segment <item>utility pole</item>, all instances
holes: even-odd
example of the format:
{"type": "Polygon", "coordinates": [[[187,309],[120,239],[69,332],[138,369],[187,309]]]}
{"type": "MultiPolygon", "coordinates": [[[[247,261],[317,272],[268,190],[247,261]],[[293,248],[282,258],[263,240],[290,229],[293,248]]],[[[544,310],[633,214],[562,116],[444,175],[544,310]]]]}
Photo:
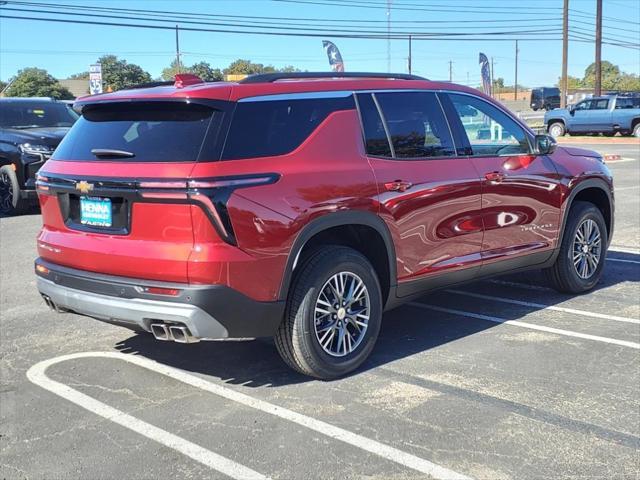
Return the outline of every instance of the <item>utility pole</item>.
{"type": "Polygon", "coordinates": [[[466,74],[467,80],[466,85],[469,86],[470,86],[469,72],[467,70],[466,74]]]}
{"type": "Polygon", "coordinates": [[[453,62],[451,61],[449,61],[449,82],[452,82],[452,66],[453,62]]]}
{"type": "Polygon", "coordinates": [[[408,38],[409,43],[408,44],[409,51],[408,52],[408,71],[410,75],[412,72],[412,35],[409,35],[408,38]]]}
{"type": "Polygon", "coordinates": [[[492,98],[495,98],[494,91],[494,64],[493,57],[491,57],[491,69],[490,73],[491,89],[491,94],[492,98]]]}
{"type": "Polygon", "coordinates": [[[386,11],[387,19],[387,73],[391,73],[391,47],[390,26],[391,4],[392,0],[387,0],[387,13],[386,11]]]}
{"type": "Polygon", "coordinates": [[[564,0],[563,15],[563,35],[562,58],[562,73],[560,85],[561,94],[560,103],[560,107],[565,109],[568,92],[568,26],[569,4],[569,0],[564,0]]]}
{"type": "Polygon", "coordinates": [[[518,46],[518,40],[516,40],[515,43],[515,75],[514,96],[514,100],[517,100],[518,84],[518,51],[519,53],[518,46]]]}
{"type": "Polygon", "coordinates": [[[181,74],[181,63],[180,59],[179,40],[179,27],[180,26],[176,25],[175,30],[176,53],[176,62],[177,72],[181,74]]]}
{"type": "Polygon", "coordinates": [[[595,43],[595,95],[599,97],[602,93],[601,82],[602,77],[601,60],[602,36],[602,0],[597,0],[596,26],[595,43]]]}

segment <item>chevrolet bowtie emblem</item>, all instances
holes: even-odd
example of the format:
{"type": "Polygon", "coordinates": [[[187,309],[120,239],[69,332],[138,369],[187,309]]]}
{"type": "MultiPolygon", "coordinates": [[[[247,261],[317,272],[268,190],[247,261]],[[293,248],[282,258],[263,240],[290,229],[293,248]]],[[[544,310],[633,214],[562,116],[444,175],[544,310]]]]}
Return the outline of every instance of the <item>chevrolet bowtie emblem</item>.
{"type": "Polygon", "coordinates": [[[80,191],[80,192],[85,194],[93,190],[94,188],[94,184],[92,184],[86,181],[82,180],[83,181],[76,182],[75,188],[80,191]]]}

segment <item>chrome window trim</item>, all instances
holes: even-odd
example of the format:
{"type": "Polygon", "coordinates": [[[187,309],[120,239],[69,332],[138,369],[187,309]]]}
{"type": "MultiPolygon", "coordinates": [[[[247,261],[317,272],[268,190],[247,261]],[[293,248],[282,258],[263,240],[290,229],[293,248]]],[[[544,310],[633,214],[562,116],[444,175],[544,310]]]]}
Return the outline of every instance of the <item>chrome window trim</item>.
{"type": "Polygon", "coordinates": [[[335,91],[323,91],[301,92],[277,94],[255,96],[240,98],[237,103],[258,102],[273,101],[294,100],[317,99],[340,98],[345,98],[355,94],[353,90],[337,90],[335,91]]]}

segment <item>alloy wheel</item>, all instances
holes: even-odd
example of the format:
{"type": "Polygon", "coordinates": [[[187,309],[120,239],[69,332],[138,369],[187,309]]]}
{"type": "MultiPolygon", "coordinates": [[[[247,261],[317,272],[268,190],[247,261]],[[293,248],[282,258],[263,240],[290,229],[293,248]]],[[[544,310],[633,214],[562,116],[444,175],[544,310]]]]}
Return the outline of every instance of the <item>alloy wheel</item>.
{"type": "Polygon", "coordinates": [[[314,311],[314,323],[316,338],[322,349],[328,354],[335,357],[343,357],[356,350],[364,338],[368,326],[371,306],[368,289],[360,277],[352,272],[340,272],[333,275],[323,286],[316,300],[314,311]]]}
{"type": "Polygon", "coordinates": [[[602,243],[600,229],[596,222],[591,219],[586,219],[577,227],[573,245],[573,262],[576,272],[581,279],[588,279],[592,277],[598,268],[601,259],[602,249],[602,243]]]}
{"type": "Polygon", "coordinates": [[[13,198],[14,194],[13,189],[13,184],[9,175],[5,172],[0,172],[0,211],[7,212],[11,210],[13,206],[13,198]]]}

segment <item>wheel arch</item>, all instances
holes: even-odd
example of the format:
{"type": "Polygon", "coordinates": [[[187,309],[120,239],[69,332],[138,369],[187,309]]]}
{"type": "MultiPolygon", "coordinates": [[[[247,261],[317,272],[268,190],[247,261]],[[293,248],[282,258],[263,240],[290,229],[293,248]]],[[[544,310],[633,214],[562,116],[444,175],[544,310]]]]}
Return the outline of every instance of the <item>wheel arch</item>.
{"type": "Polygon", "coordinates": [[[602,212],[607,228],[607,239],[609,244],[613,233],[614,223],[614,207],[613,196],[608,184],[604,179],[592,178],[584,180],[574,187],[570,194],[563,214],[562,225],[558,245],[562,244],[569,212],[573,204],[577,201],[585,201],[593,204],[602,212]]]}
{"type": "Polygon", "coordinates": [[[383,299],[383,305],[387,303],[390,294],[397,283],[396,262],[395,248],[391,234],[387,226],[379,216],[373,213],[364,211],[347,211],[328,214],[315,219],[303,228],[294,241],[287,260],[279,293],[279,300],[286,300],[292,282],[295,276],[296,269],[303,263],[306,254],[313,250],[314,245],[325,244],[340,244],[354,248],[367,257],[375,269],[381,284],[383,299]],[[379,248],[385,248],[382,253],[379,248]],[[373,236],[361,237],[369,234],[373,236]]]}

